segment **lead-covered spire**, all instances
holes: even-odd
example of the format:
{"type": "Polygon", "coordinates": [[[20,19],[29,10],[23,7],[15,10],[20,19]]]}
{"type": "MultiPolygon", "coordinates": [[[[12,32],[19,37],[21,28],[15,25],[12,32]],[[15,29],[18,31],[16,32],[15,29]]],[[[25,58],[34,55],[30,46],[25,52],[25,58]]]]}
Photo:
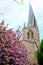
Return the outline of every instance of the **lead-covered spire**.
{"type": "Polygon", "coordinates": [[[28,27],[31,26],[37,26],[35,17],[32,9],[31,5],[29,5],[29,18],[28,23],[28,27]]]}

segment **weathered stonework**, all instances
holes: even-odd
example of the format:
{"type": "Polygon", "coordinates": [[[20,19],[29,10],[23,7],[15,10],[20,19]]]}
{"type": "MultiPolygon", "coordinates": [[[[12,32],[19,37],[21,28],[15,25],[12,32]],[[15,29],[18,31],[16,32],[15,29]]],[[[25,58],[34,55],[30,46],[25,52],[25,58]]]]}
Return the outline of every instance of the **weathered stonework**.
{"type": "MultiPolygon", "coordinates": [[[[27,57],[29,61],[32,63],[32,65],[36,65],[37,64],[37,61],[36,61],[36,52],[40,44],[39,31],[37,25],[36,25],[36,21],[34,20],[33,21],[31,19],[32,23],[30,23],[31,25],[29,25],[29,22],[28,24],[27,27],[24,25],[24,28],[23,28],[23,38],[22,41],[21,41],[23,45],[25,45],[25,47],[27,48],[27,51],[28,53],[27,53],[27,57]]],[[[30,16],[30,19],[34,18],[34,14],[33,14],[33,11],[29,12],[29,13],[32,13],[33,17],[30,16]]],[[[31,9],[32,10],[32,9],[31,9]]],[[[30,22],[30,21],[29,21],[30,22]]]]}

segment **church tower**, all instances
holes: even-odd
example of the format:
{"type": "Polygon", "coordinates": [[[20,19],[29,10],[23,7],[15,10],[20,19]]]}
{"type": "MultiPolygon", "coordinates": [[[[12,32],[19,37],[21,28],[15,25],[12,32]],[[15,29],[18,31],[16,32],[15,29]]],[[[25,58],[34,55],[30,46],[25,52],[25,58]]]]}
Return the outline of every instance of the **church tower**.
{"type": "Polygon", "coordinates": [[[31,6],[30,4],[29,13],[29,18],[27,28],[24,23],[23,33],[23,37],[22,44],[24,44],[26,46],[28,53],[27,55],[28,59],[32,64],[32,65],[36,65],[36,56],[35,55],[38,48],[40,44],[39,33],[38,27],[36,21],[33,11],[31,6]]]}

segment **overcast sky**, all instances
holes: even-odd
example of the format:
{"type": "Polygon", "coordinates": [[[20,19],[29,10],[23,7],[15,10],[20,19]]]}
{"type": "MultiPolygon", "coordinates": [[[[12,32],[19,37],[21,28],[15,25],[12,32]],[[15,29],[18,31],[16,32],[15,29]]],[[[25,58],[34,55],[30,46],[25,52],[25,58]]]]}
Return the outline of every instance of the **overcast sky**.
{"type": "MultiPolygon", "coordinates": [[[[23,28],[24,21],[27,25],[28,21],[28,20],[29,16],[28,18],[29,14],[29,3],[30,3],[34,12],[37,22],[39,28],[40,38],[41,40],[43,37],[43,0],[24,0],[24,4],[21,4],[16,3],[14,0],[0,0],[0,23],[4,18],[5,20],[6,21],[4,22],[9,23],[9,27],[16,29],[18,26],[22,26],[20,27],[23,28]]],[[[21,0],[16,0],[18,1],[20,2],[19,3],[21,2],[20,1],[21,0]]]]}

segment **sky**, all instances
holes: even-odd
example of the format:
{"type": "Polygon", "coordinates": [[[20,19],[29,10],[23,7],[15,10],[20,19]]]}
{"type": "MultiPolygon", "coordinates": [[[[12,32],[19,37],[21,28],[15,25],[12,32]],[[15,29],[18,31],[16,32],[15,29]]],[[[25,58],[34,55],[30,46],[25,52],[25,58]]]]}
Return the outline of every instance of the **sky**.
{"type": "Polygon", "coordinates": [[[26,26],[28,22],[28,19],[29,19],[29,4],[31,4],[34,14],[35,15],[37,22],[37,24],[39,29],[40,39],[42,39],[43,38],[43,0],[25,0],[23,1],[23,4],[21,4],[20,0],[17,0],[18,2],[14,1],[14,0],[0,0],[0,23],[3,19],[5,19],[5,22],[6,24],[9,24],[9,28],[14,28],[14,29],[17,29],[20,26],[22,29],[25,21],[26,26]],[[18,2],[19,2],[19,3],[18,2]]]}

